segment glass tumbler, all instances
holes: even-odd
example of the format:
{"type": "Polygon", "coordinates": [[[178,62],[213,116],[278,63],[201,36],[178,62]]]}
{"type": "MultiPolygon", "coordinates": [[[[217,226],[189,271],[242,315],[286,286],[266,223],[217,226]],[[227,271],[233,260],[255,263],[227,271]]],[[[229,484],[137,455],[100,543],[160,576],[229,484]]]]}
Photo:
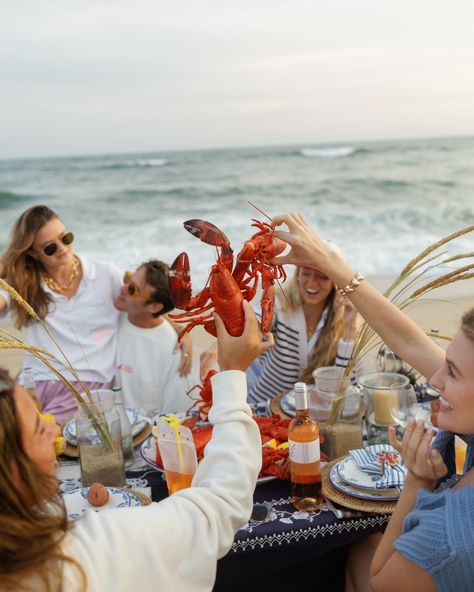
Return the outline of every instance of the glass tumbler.
{"type": "Polygon", "coordinates": [[[111,390],[103,390],[91,391],[94,404],[87,402],[89,409],[95,414],[93,419],[80,405],[76,419],[76,425],[82,486],[86,487],[95,482],[99,482],[106,486],[123,486],[125,482],[125,475],[120,418],[114,405],[115,399],[115,393],[111,390]]]}

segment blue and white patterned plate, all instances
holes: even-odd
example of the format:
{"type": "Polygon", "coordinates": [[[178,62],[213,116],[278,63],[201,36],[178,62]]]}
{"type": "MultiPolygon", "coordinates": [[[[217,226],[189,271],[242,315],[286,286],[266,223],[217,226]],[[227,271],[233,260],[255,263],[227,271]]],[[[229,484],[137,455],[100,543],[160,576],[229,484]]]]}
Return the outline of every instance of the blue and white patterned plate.
{"type": "Polygon", "coordinates": [[[87,494],[90,488],[86,487],[74,491],[63,494],[63,496],[69,520],[74,520],[78,518],[87,510],[92,510],[97,512],[110,509],[134,507],[143,505],[141,500],[134,494],[122,489],[108,487],[109,497],[107,503],[102,506],[93,506],[87,500],[87,494]]]}
{"type": "Polygon", "coordinates": [[[375,489],[365,489],[357,487],[344,481],[338,472],[338,465],[341,463],[336,463],[331,469],[329,473],[329,479],[334,487],[343,493],[356,498],[368,500],[389,501],[394,501],[398,500],[400,493],[397,489],[383,489],[379,490],[375,489]]]}
{"type": "MultiPolygon", "coordinates": [[[[125,408],[131,424],[132,433],[132,437],[137,436],[146,426],[148,422],[147,418],[144,416],[139,414],[138,409],[130,407],[125,408]]],[[[75,419],[71,419],[63,428],[63,435],[68,443],[73,446],[77,446],[77,438],[76,423],[75,419]]]]}
{"type": "MultiPolygon", "coordinates": [[[[377,489],[375,483],[382,476],[378,475],[372,475],[361,470],[350,455],[335,465],[338,473],[341,479],[350,485],[363,489],[373,490],[377,489]]],[[[382,491],[389,491],[393,495],[399,490],[395,488],[386,488],[382,491]]]]}
{"type": "MultiPolygon", "coordinates": [[[[157,441],[154,436],[149,436],[142,444],[140,448],[140,454],[145,463],[146,463],[151,467],[156,470],[163,473],[164,469],[156,464],[156,451],[157,441]]],[[[257,480],[257,485],[263,484],[276,479],[276,477],[272,475],[260,477],[257,480]]]]}

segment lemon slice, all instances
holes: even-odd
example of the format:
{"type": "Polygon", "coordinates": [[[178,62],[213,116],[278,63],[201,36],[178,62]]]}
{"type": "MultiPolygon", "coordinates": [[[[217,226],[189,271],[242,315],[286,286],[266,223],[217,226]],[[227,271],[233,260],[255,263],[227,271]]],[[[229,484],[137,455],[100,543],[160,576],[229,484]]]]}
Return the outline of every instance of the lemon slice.
{"type": "Polygon", "coordinates": [[[277,447],[277,443],[275,439],[272,439],[262,444],[262,447],[266,447],[274,449],[278,448],[277,447]]]}

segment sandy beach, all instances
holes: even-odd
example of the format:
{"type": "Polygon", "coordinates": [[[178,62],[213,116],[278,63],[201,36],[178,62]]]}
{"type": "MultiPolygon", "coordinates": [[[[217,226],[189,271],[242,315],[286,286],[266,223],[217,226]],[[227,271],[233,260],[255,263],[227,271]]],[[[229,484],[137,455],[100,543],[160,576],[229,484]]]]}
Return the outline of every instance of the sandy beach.
{"type": "MultiPolygon", "coordinates": [[[[412,309],[406,312],[425,332],[436,328],[442,335],[453,336],[459,325],[460,319],[464,311],[474,306],[474,279],[461,282],[435,290],[428,297],[419,299],[412,309]]],[[[1,366],[7,368],[14,376],[18,373],[21,367],[23,359],[23,354],[15,350],[1,350],[1,366]]],[[[200,327],[195,327],[193,334],[196,358],[200,351],[209,346],[214,339],[200,327]]],[[[391,277],[376,277],[369,280],[378,290],[382,291],[390,285],[391,277]]],[[[11,318],[0,319],[0,328],[19,334],[13,326],[11,318]]],[[[373,358],[376,352],[372,352],[364,361],[364,370],[371,371],[375,368],[373,358]]],[[[441,341],[441,345],[447,345],[447,341],[441,341]]]]}

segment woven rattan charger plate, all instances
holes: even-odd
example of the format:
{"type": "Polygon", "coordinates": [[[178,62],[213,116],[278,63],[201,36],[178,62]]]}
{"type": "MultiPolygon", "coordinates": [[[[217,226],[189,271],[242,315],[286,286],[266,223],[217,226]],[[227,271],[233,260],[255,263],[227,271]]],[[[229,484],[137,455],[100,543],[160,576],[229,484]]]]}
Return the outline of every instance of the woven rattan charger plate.
{"type": "Polygon", "coordinates": [[[288,393],[283,393],[281,394],[276,396],[271,400],[270,407],[272,413],[278,415],[283,418],[288,419],[292,418],[288,415],[281,409],[280,404],[281,399],[288,393]]]}
{"type": "MultiPolygon", "coordinates": [[[[148,437],[151,433],[151,426],[148,422],[143,430],[134,437],[132,441],[134,448],[142,444],[148,437]]],[[[69,457],[75,458],[79,458],[79,452],[77,447],[67,443],[65,450],[62,454],[69,457]]]]}
{"type": "Polygon", "coordinates": [[[332,461],[325,466],[322,470],[322,491],[324,496],[337,503],[345,507],[370,513],[385,514],[390,514],[394,511],[397,501],[381,501],[360,499],[346,494],[340,491],[333,486],[329,478],[329,472],[334,465],[347,457],[343,456],[332,461]]]}

